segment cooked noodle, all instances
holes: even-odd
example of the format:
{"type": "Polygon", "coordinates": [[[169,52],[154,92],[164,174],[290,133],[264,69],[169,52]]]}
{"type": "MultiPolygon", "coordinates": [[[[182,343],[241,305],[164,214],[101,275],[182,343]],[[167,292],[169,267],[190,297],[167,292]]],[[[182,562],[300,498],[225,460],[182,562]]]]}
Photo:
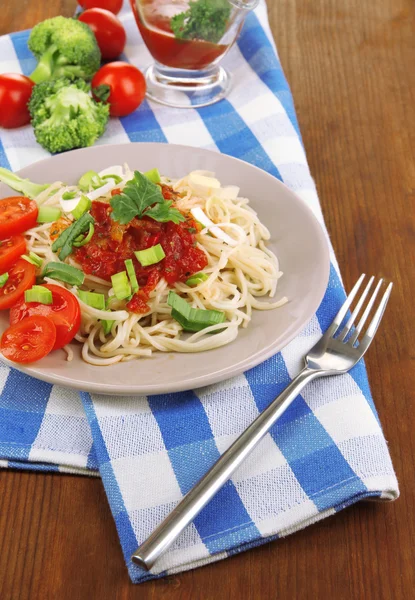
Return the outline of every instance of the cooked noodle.
{"type": "MultiPolygon", "coordinates": [[[[191,334],[184,332],[180,324],[172,318],[167,299],[170,288],[163,277],[151,293],[148,302],[150,311],[144,315],[130,312],[125,308],[125,301],[119,301],[114,297],[110,282],[95,276],[86,274],[82,289],[103,293],[110,299],[111,310],[99,310],[84,303],[77,297],[77,288],[51,279],[46,281],[68,288],[77,298],[81,307],[82,323],[76,339],[82,343],[82,357],[88,363],[95,365],[108,365],[137,358],[151,356],[153,352],[198,352],[213,349],[228,344],[236,338],[240,327],[248,327],[253,309],[268,310],[280,307],[288,301],[284,296],[273,303],[263,299],[275,297],[280,272],[277,257],[265,246],[271,235],[245,198],[237,197],[238,189],[233,186],[207,191],[192,188],[190,175],[176,181],[162,178],[162,182],[172,187],[181,196],[174,205],[185,213],[199,206],[211,221],[232,239],[232,245],[210,234],[210,226],[196,234],[197,246],[205,253],[208,263],[204,271],[209,278],[193,288],[179,281],[172,288],[195,308],[219,310],[225,313],[226,321],[191,334]],[[104,334],[101,319],[112,320],[113,324],[108,335],[104,334]]],[[[43,259],[43,264],[38,273],[48,262],[60,260],[52,251],[50,234],[51,222],[29,230],[26,235],[29,250],[43,259]]],[[[78,189],[56,181],[36,198],[39,205],[59,207],[63,193],[78,189]]],[[[134,175],[125,164],[122,182],[113,187],[122,188],[134,175]]],[[[108,203],[112,195],[110,190],[106,195],[96,199],[108,203]]],[[[70,255],[66,263],[80,267],[70,255]]],[[[67,359],[72,361],[72,350],[66,347],[67,359]]],[[[210,173],[196,172],[211,177],[210,173]]]]}

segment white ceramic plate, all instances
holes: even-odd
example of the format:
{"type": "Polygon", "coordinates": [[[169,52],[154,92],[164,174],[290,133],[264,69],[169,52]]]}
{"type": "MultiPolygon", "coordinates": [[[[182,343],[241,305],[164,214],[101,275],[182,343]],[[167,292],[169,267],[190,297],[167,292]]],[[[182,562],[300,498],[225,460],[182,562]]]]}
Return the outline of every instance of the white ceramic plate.
{"type": "MultiPolygon", "coordinates": [[[[269,229],[272,235],[269,246],[277,255],[284,275],[279,282],[276,298],[287,296],[290,301],[282,307],[271,311],[254,311],[253,319],[247,329],[241,329],[237,339],[227,346],[205,352],[192,354],[156,353],[151,357],[105,367],[92,366],[81,361],[80,344],[73,342],[74,358],[71,363],[66,362],[64,351],[57,351],[28,367],[4,362],[38,379],[87,391],[118,395],[151,394],[181,391],[212,384],[238,374],[258,364],[279,351],[301,331],[318,308],[326,289],[329,273],[329,255],[326,237],[314,215],[301,199],[271,175],[247,163],[219,153],[191,147],[152,143],[134,143],[114,146],[98,146],[62,154],[36,163],[20,171],[19,175],[40,183],[61,180],[73,185],[82,173],[90,169],[99,171],[111,165],[127,162],[130,167],[144,171],[157,166],[162,174],[175,178],[197,169],[214,171],[223,185],[234,184],[240,186],[242,196],[249,198],[260,219],[269,229]]],[[[0,331],[8,326],[8,312],[4,311],[0,316],[0,331]]],[[[0,183],[0,198],[10,195],[10,190],[0,183]]]]}

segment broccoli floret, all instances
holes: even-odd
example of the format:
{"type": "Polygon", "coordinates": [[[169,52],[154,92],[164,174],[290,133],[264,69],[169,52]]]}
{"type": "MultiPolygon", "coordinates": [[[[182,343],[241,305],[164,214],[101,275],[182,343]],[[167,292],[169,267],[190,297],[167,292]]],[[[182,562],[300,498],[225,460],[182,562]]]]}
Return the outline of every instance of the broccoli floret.
{"type": "Polygon", "coordinates": [[[46,81],[34,87],[28,106],[36,139],[43,147],[53,153],[92,145],[104,132],[109,116],[109,105],[104,103],[97,103],[89,93],[90,86],[83,80],[72,81],[65,79],[46,81]]]}
{"type": "Polygon", "coordinates": [[[101,54],[94,35],[90,28],[84,23],[72,18],[58,16],[39,23],[33,28],[28,41],[29,48],[39,61],[37,66],[30,77],[36,84],[51,79],[65,77],[70,79],[81,78],[87,80],[91,79],[100,66],[101,54]]]}
{"type": "Polygon", "coordinates": [[[231,10],[228,0],[197,0],[190,3],[187,11],[177,14],[171,19],[170,24],[172,30],[176,38],[183,39],[198,39],[218,43],[226,31],[227,23],[230,16],[231,10]]]}
{"type": "Polygon", "coordinates": [[[14,190],[20,192],[25,196],[31,199],[35,198],[43,191],[48,188],[50,184],[38,184],[34,183],[27,179],[23,179],[17,175],[5,168],[0,168],[0,181],[7,185],[14,190]]]}

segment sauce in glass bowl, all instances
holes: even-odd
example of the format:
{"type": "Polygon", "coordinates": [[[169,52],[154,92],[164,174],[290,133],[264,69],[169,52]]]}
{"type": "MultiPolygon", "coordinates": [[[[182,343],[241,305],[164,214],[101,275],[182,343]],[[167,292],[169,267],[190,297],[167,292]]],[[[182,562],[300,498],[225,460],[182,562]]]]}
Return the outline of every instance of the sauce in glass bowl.
{"type": "Polygon", "coordinates": [[[130,0],[137,24],[146,45],[155,60],[162,64],[173,68],[193,70],[200,70],[215,63],[228,49],[231,44],[221,44],[198,39],[180,39],[175,36],[170,25],[172,17],[189,9],[189,0],[139,0],[138,0],[130,0]]]}

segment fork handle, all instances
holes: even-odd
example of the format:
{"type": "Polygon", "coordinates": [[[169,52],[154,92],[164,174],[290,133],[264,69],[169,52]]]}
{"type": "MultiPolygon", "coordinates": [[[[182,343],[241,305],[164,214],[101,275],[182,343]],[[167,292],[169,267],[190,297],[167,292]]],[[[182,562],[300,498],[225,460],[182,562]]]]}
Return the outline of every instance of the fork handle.
{"type": "Polygon", "coordinates": [[[185,496],[180,502],[130,558],[148,571],[158,559],[171,545],[186,527],[225,484],[237,468],[267,433],[308,382],[322,374],[322,371],[312,369],[305,367],[274,401],[258,416],[185,496]]]}

